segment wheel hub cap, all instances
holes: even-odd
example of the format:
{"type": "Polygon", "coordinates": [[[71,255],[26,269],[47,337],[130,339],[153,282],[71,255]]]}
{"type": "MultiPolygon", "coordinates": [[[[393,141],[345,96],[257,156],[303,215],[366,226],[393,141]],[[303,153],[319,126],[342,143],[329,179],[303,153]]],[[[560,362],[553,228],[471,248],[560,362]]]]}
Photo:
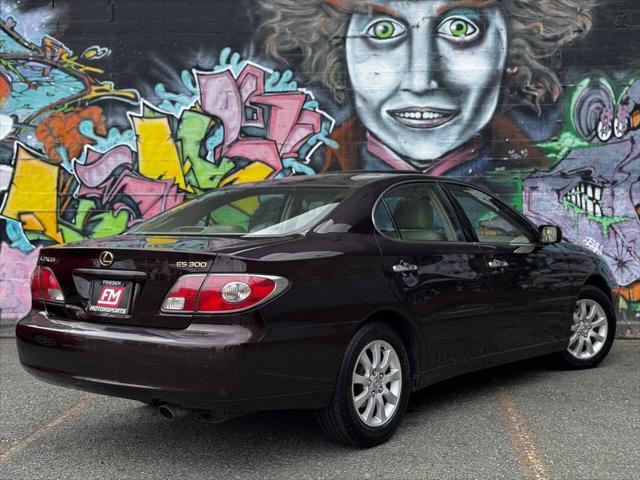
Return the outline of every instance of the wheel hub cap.
{"type": "Polygon", "coordinates": [[[374,341],[368,345],[361,351],[353,371],[352,398],[355,409],[360,419],[369,427],[379,427],[385,425],[394,415],[400,400],[402,385],[402,372],[399,358],[395,350],[389,343],[382,341],[374,341]]]}
{"type": "Polygon", "coordinates": [[[383,389],[383,379],[384,375],[376,370],[370,375],[369,387],[369,391],[373,394],[378,393],[382,393],[383,389]]]}
{"type": "Polygon", "coordinates": [[[577,359],[584,360],[589,360],[599,353],[606,341],[608,333],[608,326],[606,313],[600,304],[593,300],[589,299],[584,299],[577,302],[575,311],[573,317],[573,324],[571,328],[571,336],[568,347],[568,352],[577,359]]]}

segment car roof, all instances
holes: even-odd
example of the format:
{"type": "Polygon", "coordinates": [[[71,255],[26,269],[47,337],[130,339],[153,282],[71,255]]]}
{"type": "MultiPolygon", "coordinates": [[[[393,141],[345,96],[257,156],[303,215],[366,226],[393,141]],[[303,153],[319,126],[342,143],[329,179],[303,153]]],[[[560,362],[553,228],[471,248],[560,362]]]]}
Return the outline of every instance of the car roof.
{"type": "MultiPolygon", "coordinates": [[[[353,186],[358,187],[370,183],[398,178],[407,179],[422,179],[443,180],[443,178],[431,176],[413,171],[371,170],[354,170],[350,171],[329,172],[313,175],[307,175],[291,176],[272,180],[267,182],[267,186],[297,184],[308,186],[353,186]]],[[[250,184],[242,184],[254,187],[265,182],[259,182],[250,184]]]]}

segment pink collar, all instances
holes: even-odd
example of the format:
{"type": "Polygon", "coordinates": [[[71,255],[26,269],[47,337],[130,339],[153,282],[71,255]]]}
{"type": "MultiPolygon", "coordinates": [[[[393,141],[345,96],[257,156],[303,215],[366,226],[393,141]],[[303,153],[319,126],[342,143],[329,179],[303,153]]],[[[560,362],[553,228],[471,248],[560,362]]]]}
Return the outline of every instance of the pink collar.
{"type": "MultiPolygon", "coordinates": [[[[480,140],[472,140],[453,151],[447,154],[436,162],[433,166],[423,171],[423,173],[428,173],[435,176],[442,176],[460,165],[477,157],[477,153],[480,149],[480,140]]],[[[401,170],[408,171],[417,169],[404,160],[369,132],[366,133],[367,146],[367,151],[397,170],[401,170]]]]}

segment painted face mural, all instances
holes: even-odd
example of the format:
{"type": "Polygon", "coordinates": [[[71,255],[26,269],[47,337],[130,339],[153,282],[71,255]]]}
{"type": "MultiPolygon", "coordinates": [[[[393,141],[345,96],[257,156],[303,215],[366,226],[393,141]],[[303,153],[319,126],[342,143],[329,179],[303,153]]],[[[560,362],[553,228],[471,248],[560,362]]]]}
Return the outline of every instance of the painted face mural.
{"type": "Polygon", "coordinates": [[[351,17],[346,38],[346,60],[357,113],[364,126],[383,143],[418,169],[426,169],[437,159],[467,142],[490,122],[497,108],[507,53],[507,30],[504,15],[497,6],[476,9],[455,7],[456,2],[424,0],[411,2],[393,1],[374,3],[370,13],[356,13],[351,17]]]}
{"type": "MultiPolygon", "coordinates": [[[[118,3],[112,25],[122,31],[117,44],[99,45],[88,30],[77,35],[93,2],[37,2],[5,0],[0,17],[0,319],[21,317],[30,307],[29,278],[41,246],[120,234],[138,223],[187,200],[227,185],[342,169],[404,169],[456,177],[488,187],[537,222],[559,224],[567,238],[605,257],[619,282],[627,318],[640,318],[640,72],[629,69],[640,46],[640,30],[623,26],[607,12],[607,0],[311,0],[193,1],[180,12],[181,22],[172,21],[177,7],[150,0],[118,3]],[[136,15],[134,3],[165,12],[147,20],[150,30],[168,32],[151,43],[120,21],[128,14],[136,15]],[[202,37],[180,34],[214,15],[223,19],[215,30],[207,20],[202,37]],[[597,50],[603,45],[619,44],[624,37],[624,48],[597,50]]],[[[636,0],[617,0],[629,11],[640,11],[636,0]]]]}

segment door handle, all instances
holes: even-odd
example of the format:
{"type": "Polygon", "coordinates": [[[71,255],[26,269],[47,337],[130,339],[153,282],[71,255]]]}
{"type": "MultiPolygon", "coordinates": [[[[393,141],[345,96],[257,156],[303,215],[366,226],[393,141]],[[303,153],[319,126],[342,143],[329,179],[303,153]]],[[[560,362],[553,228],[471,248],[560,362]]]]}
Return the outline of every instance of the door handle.
{"type": "Polygon", "coordinates": [[[509,263],[505,261],[493,259],[488,262],[488,266],[493,269],[505,268],[509,266],[509,263]]]}
{"type": "Polygon", "coordinates": [[[418,266],[416,265],[410,264],[404,261],[400,262],[400,263],[393,266],[392,269],[394,273],[399,273],[414,272],[418,270],[418,266]]]}

